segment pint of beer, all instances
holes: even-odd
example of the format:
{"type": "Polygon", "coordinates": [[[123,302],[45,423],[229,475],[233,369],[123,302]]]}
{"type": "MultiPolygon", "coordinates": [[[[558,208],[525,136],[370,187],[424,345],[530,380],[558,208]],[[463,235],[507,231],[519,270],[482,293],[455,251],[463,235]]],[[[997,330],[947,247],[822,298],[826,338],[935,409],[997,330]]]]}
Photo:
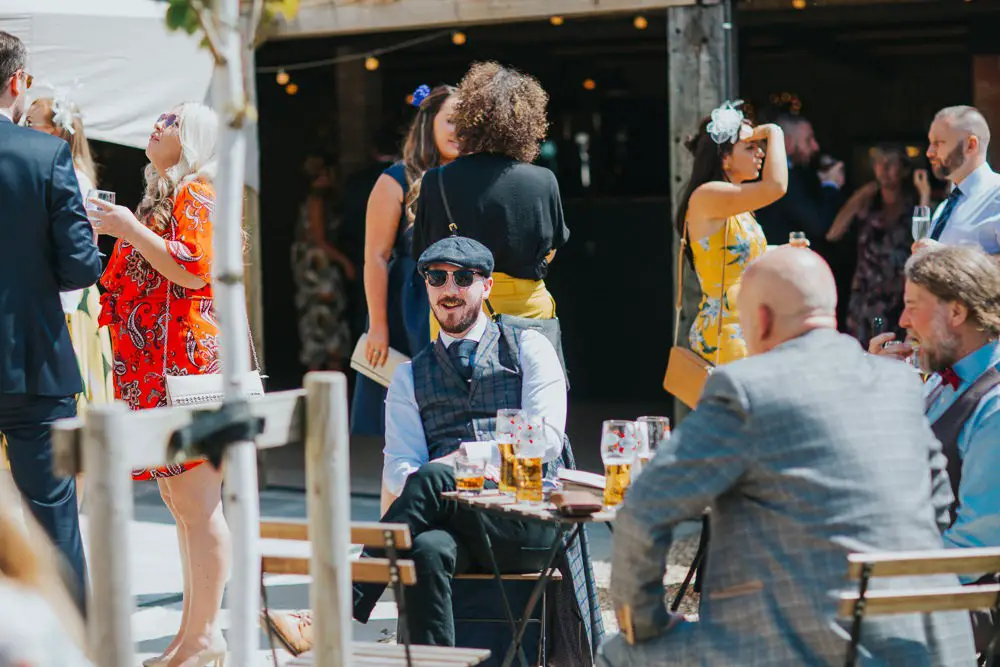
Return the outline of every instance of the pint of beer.
{"type": "Polygon", "coordinates": [[[520,502],[542,503],[543,499],[543,462],[542,457],[518,457],[516,468],[518,480],[516,498],[520,502]]]}
{"type": "Polygon", "coordinates": [[[515,494],[517,490],[517,461],[515,453],[519,429],[523,428],[524,413],[520,410],[502,409],[497,412],[495,436],[500,455],[500,477],[498,486],[501,493],[515,494]]]}
{"type": "Polygon", "coordinates": [[[609,420],[604,422],[602,427],[601,454],[605,469],[605,478],[604,505],[611,507],[620,504],[623,500],[631,481],[631,470],[639,442],[638,425],[631,421],[609,420]]]}
{"type": "Polygon", "coordinates": [[[617,505],[623,501],[627,490],[631,482],[631,463],[604,463],[606,481],[603,499],[604,506],[613,506],[617,505]]]}

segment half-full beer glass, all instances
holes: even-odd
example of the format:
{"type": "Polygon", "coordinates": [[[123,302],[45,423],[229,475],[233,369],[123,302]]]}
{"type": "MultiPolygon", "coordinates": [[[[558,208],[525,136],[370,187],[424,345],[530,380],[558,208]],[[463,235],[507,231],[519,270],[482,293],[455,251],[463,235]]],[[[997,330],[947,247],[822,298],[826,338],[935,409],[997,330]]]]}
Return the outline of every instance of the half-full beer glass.
{"type": "Polygon", "coordinates": [[[603,501],[605,506],[612,507],[622,503],[631,481],[631,469],[638,444],[638,428],[636,422],[617,420],[609,420],[602,423],[601,454],[604,465],[606,480],[603,501]]]}
{"type": "Polygon", "coordinates": [[[547,447],[548,427],[543,417],[534,415],[523,415],[521,423],[521,427],[518,431],[515,444],[517,488],[516,497],[519,502],[541,503],[543,499],[543,467],[547,447]]]}
{"type": "Polygon", "coordinates": [[[517,490],[517,481],[516,470],[517,462],[515,452],[518,434],[518,430],[522,427],[524,415],[522,410],[501,409],[497,411],[495,434],[495,439],[497,443],[500,455],[500,477],[498,486],[501,493],[510,494],[515,494],[517,490]]]}
{"type": "Polygon", "coordinates": [[[657,416],[641,416],[636,421],[640,426],[638,434],[639,438],[639,444],[636,455],[636,460],[643,466],[647,464],[659,446],[670,438],[671,432],[669,418],[657,416]],[[645,424],[645,430],[641,426],[645,424]]]}

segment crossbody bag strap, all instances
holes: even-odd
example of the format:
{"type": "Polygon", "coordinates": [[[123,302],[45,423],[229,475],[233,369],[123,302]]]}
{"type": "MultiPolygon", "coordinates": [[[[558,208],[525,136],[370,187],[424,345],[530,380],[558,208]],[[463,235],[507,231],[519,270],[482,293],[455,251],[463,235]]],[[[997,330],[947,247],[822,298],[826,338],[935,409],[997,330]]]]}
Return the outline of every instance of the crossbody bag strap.
{"type": "Polygon", "coordinates": [[[730,226],[730,218],[727,218],[725,222],[724,243],[722,249],[721,291],[719,320],[717,332],[716,355],[715,365],[718,366],[720,362],[722,343],[722,332],[727,300],[727,288],[725,279],[727,262],[726,257],[728,246],[730,226]]]}
{"type": "Polygon", "coordinates": [[[439,190],[442,200],[447,218],[449,223],[448,228],[452,235],[458,235],[458,228],[453,218],[452,214],[444,186],[443,179],[443,168],[439,168],[437,171],[439,190]]]}

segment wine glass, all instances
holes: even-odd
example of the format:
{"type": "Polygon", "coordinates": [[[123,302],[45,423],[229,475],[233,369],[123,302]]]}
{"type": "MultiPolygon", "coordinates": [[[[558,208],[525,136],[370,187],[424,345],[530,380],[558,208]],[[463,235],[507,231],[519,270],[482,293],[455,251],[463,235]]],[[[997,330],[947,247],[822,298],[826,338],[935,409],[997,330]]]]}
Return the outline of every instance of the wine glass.
{"type": "Polygon", "coordinates": [[[931,209],[929,206],[915,206],[912,218],[912,233],[914,241],[928,237],[930,231],[931,209]]]}

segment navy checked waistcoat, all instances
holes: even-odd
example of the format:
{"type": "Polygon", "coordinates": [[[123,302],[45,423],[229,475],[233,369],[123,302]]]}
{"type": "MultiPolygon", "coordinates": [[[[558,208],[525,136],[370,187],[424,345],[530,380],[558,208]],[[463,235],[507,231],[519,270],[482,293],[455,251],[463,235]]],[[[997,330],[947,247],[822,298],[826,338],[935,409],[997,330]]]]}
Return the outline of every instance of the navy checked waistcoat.
{"type": "Polygon", "coordinates": [[[431,460],[447,455],[458,449],[461,443],[491,438],[495,427],[496,412],[500,409],[519,409],[521,404],[522,373],[519,361],[515,332],[502,331],[491,320],[475,351],[472,379],[467,382],[452,362],[440,338],[432,345],[426,347],[412,359],[415,398],[419,408],[431,460]]]}

